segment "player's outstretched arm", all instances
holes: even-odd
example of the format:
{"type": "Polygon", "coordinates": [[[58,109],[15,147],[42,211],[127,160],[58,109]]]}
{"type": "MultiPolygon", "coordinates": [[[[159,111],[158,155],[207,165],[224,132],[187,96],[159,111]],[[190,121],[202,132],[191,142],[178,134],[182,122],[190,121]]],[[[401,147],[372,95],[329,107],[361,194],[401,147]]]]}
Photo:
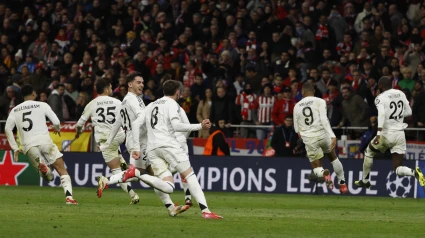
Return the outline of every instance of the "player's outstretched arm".
{"type": "Polygon", "coordinates": [[[76,125],[76,133],[75,138],[77,138],[78,139],[81,134],[83,130],[83,128],[85,124],[90,117],[91,113],[91,101],[89,104],[88,103],[84,109],[83,113],[79,119],[76,125]]]}
{"type": "Polygon", "coordinates": [[[60,137],[60,121],[55,113],[52,109],[47,103],[43,103],[44,110],[45,114],[51,122],[53,124],[54,128],[54,134],[58,134],[60,137]]]}
{"type": "MultiPolygon", "coordinates": [[[[15,117],[13,111],[14,110],[12,110],[9,115],[6,122],[5,130],[6,136],[10,146],[15,152],[15,155],[19,150],[19,148],[14,136],[13,131],[13,130],[15,126],[15,117]]],[[[16,157],[15,160],[16,161],[17,161],[16,157]]]]}

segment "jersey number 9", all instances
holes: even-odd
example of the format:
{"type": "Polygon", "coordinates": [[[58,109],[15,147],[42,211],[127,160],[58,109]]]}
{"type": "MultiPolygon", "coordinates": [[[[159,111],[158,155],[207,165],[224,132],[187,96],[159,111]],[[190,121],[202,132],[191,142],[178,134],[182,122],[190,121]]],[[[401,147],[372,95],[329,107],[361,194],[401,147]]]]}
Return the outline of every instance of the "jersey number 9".
{"type": "Polygon", "coordinates": [[[310,107],[305,107],[302,112],[305,118],[305,124],[308,126],[312,125],[314,121],[313,115],[312,111],[310,107]]]}

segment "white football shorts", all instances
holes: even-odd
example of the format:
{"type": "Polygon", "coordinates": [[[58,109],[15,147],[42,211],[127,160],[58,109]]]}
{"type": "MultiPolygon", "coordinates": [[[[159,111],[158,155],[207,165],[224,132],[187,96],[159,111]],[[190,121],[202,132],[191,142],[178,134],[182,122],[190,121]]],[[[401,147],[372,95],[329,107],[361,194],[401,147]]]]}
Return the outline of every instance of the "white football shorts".
{"type": "Polygon", "coordinates": [[[304,142],[307,154],[308,159],[309,158],[310,162],[312,162],[316,160],[324,158],[324,154],[332,152],[331,151],[331,138],[325,134],[324,136],[319,138],[315,137],[309,138],[303,138],[303,142],[304,142]]]}
{"type": "Polygon", "coordinates": [[[108,148],[104,149],[106,150],[102,152],[102,155],[106,163],[110,162],[111,161],[115,158],[119,158],[120,156],[120,145],[124,142],[125,138],[125,135],[123,134],[117,134],[117,135],[112,141],[108,148]]]}
{"type": "Polygon", "coordinates": [[[61,158],[63,155],[58,149],[57,145],[52,143],[53,144],[47,144],[35,146],[31,147],[27,152],[26,155],[35,166],[35,161],[38,157],[39,158],[41,163],[42,162],[46,164],[46,165],[50,165],[54,163],[57,159],[61,158]]]}
{"type": "Polygon", "coordinates": [[[177,171],[177,167],[180,163],[187,162],[190,166],[188,154],[181,148],[165,147],[161,147],[150,151],[147,154],[151,166],[154,172],[154,175],[160,177],[162,173],[167,171],[174,172],[184,172],[182,171],[177,171]]]}
{"type": "MultiPolygon", "coordinates": [[[[404,154],[406,153],[406,140],[404,131],[398,131],[396,132],[391,132],[391,134],[383,133],[380,137],[380,141],[378,145],[373,145],[373,147],[383,153],[384,152],[389,148],[391,153],[404,154]]],[[[373,142],[375,138],[371,141],[373,142]]]]}

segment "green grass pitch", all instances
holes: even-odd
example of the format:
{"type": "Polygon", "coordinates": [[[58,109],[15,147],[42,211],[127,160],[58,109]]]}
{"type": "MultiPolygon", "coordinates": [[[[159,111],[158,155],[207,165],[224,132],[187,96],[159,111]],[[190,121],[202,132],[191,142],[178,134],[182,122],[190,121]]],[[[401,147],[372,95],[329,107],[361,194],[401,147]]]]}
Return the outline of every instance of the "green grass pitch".
{"type": "MultiPolygon", "coordinates": [[[[278,237],[423,237],[425,232],[425,200],[338,196],[254,194],[242,193],[205,193],[211,210],[224,216],[224,220],[202,220],[199,207],[194,207],[177,217],[169,217],[167,211],[153,191],[149,190],[138,191],[142,203],[135,205],[129,205],[129,196],[120,189],[107,189],[100,200],[96,197],[94,188],[74,188],[74,196],[80,204],[76,206],[65,205],[62,188],[21,187],[0,187],[0,237],[145,237],[278,237]]],[[[179,190],[172,195],[173,202],[183,203],[183,192],[179,190]]]]}

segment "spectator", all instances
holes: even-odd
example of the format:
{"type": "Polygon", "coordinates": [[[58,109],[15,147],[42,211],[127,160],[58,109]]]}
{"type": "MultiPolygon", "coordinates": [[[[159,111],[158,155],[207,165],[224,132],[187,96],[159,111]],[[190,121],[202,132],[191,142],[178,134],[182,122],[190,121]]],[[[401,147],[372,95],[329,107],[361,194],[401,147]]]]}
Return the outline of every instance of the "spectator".
{"type": "Polygon", "coordinates": [[[58,84],[52,92],[47,101],[50,106],[55,113],[58,117],[61,122],[66,121],[70,119],[70,114],[66,105],[64,97],[65,89],[65,85],[63,84],[58,84]]]}
{"type": "MultiPolygon", "coordinates": [[[[254,109],[255,107],[253,120],[256,125],[259,125],[268,126],[272,124],[272,112],[275,101],[276,103],[276,99],[277,98],[272,95],[272,90],[273,86],[270,84],[266,84],[265,86],[264,84],[262,91],[262,95],[255,100],[254,109]]],[[[263,129],[257,128],[256,133],[257,139],[262,140],[266,138],[267,134],[269,131],[269,129],[263,129]]]]}
{"type": "MultiPolygon", "coordinates": [[[[425,94],[424,90],[420,90],[420,92],[415,95],[414,102],[412,107],[414,126],[420,128],[425,128],[425,94]]],[[[418,136],[417,140],[420,141],[424,141],[425,139],[425,133],[424,131],[420,131],[419,133],[418,131],[418,136]]]]}
{"type": "MultiPolygon", "coordinates": [[[[197,119],[200,124],[204,119],[209,119],[210,117],[211,108],[212,100],[212,90],[208,88],[205,91],[203,98],[199,103],[198,105],[197,112],[197,119]]],[[[209,134],[209,131],[204,130],[200,130],[198,134],[198,137],[203,138],[208,138],[209,134]]]]}
{"type": "Polygon", "coordinates": [[[89,100],[88,94],[86,92],[82,92],[78,94],[78,97],[76,101],[76,106],[75,111],[74,120],[79,119],[84,111],[85,106],[88,104],[89,100]]]}
{"type": "Polygon", "coordinates": [[[45,91],[41,91],[39,94],[39,100],[40,102],[44,102],[47,103],[48,95],[49,94],[45,91]]]}
{"type": "MultiPolygon", "coordinates": [[[[345,87],[342,90],[342,96],[344,99],[342,103],[342,112],[343,112],[341,121],[339,124],[340,127],[347,125],[354,127],[364,127],[368,125],[369,110],[368,106],[364,101],[362,97],[358,95],[353,93],[352,89],[345,87]]],[[[353,134],[355,138],[354,139],[358,138],[359,134],[358,135],[359,131],[355,131],[353,134]]]]}
{"type": "Polygon", "coordinates": [[[404,79],[398,82],[398,86],[402,89],[407,89],[411,92],[412,92],[415,85],[415,81],[412,78],[412,69],[409,67],[405,67],[402,71],[403,78],[404,79]]]}
{"type": "Polygon", "coordinates": [[[13,86],[8,86],[5,93],[1,98],[0,96],[0,109],[1,107],[0,114],[0,119],[2,120],[6,120],[10,111],[17,105],[21,103],[23,101],[18,91],[18,88],[13,86]]]}
{"type": "Polygon", "coordinates": [[[322,95],[326,93],[328,84],[329,84],[332,79],[331,76],[329,68],[323,68],[322,71],[321,76],[322,76],[320,80],[316,82],[316,84],[315,85],[322,95]]]}
{"type": "Polygon", "coordinates": [[[190,122],[192,123],[196,123],[196,116],[198,104],[197,100],[192,97],[192,93],[189,87],[185,86],[183,90],[182,96],[178,101],[179,105],[183,108],[187,115],[190,122]]]}
{"type": "MultiPolygon", "coordinates": [[[[216,89],[216,93],[213,97],[212,100],[210,117],[210,121],[215,124],[217,125],[219,120],[224,120],[224,123],[226,128],[230,128],[230,126],[234,119],[233,117],[234,109],[234,104],[233,102],[229,100],[228,96],[226,95],[226,91],[223,87],[219,87],[216,89]]],[[[227,137],[231,137],[233,136],[229,133],[225,132],[226,136],[227,137]]]]}
{"type": "Polygon", "coordinates": [[[47,76],[45,75],[45,71],[40,64],[36,66],[35,74],[29,76],[29,81],[35,91],[37,92],[41,90],[46,88],[47,86],[46,84],[48,80],[47,81],[47,76]]]}
{"type": "Polygon", "coordinates": [[[415,44],[411,43],[415,46],[409,48],[405,53],[404,56],[404,61],[408,67],[409,66],[412,70],[412,74],[416,74],[416,70],[419,64],[425,60],[425,54],[423,53],[422,52],[422,48],[421,44],[417,43],[415,44]]]}
{"type": "Polygon", "coordinates": [[[280,126],[284,124],[284,119],[285,121],[286,116],[294,114],[293,113],[293,109],[296,103],[296,102],[292,97],[292,92],[290,87],[286,87],[281,90],[282,96],[279,100],[279,96],[273,107],[272,114],[272,119],[274,124],[278,126],[280,126]]]}
{"type": "Polygon", "coordinates": [[[292,115],[288,115],[285,119],[284,124],[281,126],[275,128],[272,139],[271,145],[275,151],[275,156],[278,157],[282,157],[293,156],[295,155],[293,151],[297,145],[298,136],[297,135],[293,127],[293,117],[292,115]]]}
{"type": "Polygon", "coordinates": [[[369,145],[369,144],[376,135],[377,131],[377,116],[374,116],[370,117],[370,123],[368,127],[368,130],[362,135],[359,150],[359,152],[363,154],[365,153],[365,151],[369,145]]]}
{"type": "Polygon", "coordinates": [[[328,86],[328,93],[324,94],[323,97],[327,105],[327,115],[329,119],[331,126],[337,126],[341,120],[342,116],[342,111],[341,113],[342,105],[342,101],[343,99],[338,89],[338,85],[336,81],[332,79],[328,86]]]}
{"type": "MultiPolygon", "coordinates": [[[[244,86],[244,91],[237,96],[235,104],[237,108],[237,111],[240,111],[241,121],[241,125],[254,125],[255,117],[254,111],[255,109],[255,102],[257,98],[256,94],[254,94],[250,84],[246,83],[244,86]]],[[[242,128],[240,129],[241,137],[244,138],[251,138],[253,137],[248,134],[252,131],[248,128],[242,128]]]]}

